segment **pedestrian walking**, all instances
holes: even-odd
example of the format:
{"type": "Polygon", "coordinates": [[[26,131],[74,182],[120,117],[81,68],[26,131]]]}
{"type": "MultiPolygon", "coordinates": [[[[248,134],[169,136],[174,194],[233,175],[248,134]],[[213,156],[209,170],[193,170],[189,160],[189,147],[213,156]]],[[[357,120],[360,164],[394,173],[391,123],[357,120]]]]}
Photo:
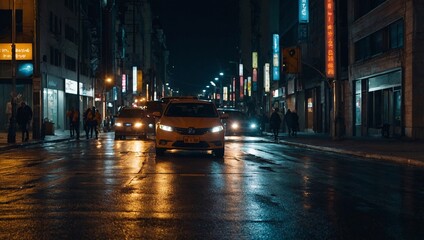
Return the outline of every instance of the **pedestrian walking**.
{"type": "Polygon", "coordinates": [[[80,131],[80,127],[79,129],[80,123],[80,114],[78,110],[79,109],[75,109],[73,112],[72,125],[73,123],[74,131],[75,135],[76,133],[76,138],[79,139],[80,131]]]}
{"type": "Polygon", "coordinates": [[[21,105],[17,110],[17,117],[16,115],[17,122],[21,129],[22,133],[22,142],[25,142],[29,140],[29,131],[28,131],[31,119],[32,119],[33,113],[31,108],[23,101],[22,100],[21,105]]]}
{"type": "Polygon", "coordinates": [[[93,124],[95,125],[95,138],[98,139],[99,131],[102,120],[102,117],[98,109],[95,109],[95,113],[94,122],[93,124]]]}
{"type": "Polygon", "coordinates": [[[295,110],[294,111],[293,110],[291,114],[292,116],[292,136],[297,136],[297,132],[299,131],[299,123],[298,121],[299,119],[298,115],[295,110]]]}
{"type": "Polygon", "coordinates": [[[278,136],[281,123],[281,118],[279,114],[279,108],[275,108],[273,113],[271,114],[270,121],[270,128],[273,132],[273,134],[274,140],[278,140],[278,136]]]}
{"type": "Polygon", "coordinates": [[[96,113],[96,108],[93,106],[91,110],[88,114],[87,119],[88,117],[88,123],[90,138],[93,138],[93,132],[95,137],[97,134],[97,128],[96,113]]]}
{"type": "Polygon", "coordinates": [[[293,117],[292,113],[290,109],[288,109],[285,114],[284,117],[284,121],[287,127],[288,131],[288,136],[292,136],[293,128],[293,117]]]}
{"type": "Polygon", "coordinates": [[[68,119],[69,123],[70,135],[70,137],[74,137],[75,133],[75,128],[73,120],[74,116],[74,107],[71,107],[71,109],[67,111],[66,115],[68,119]]]}
{"type": "Polygon", "coordinates": [[[90,130],[90,126],[93,116],[91,112],[93,110],[90,108],[88,108],[84,111],[83,116],[83,127],[86,134],[86,139],[89,139],[90,135],[89,136],[90,130]]]}

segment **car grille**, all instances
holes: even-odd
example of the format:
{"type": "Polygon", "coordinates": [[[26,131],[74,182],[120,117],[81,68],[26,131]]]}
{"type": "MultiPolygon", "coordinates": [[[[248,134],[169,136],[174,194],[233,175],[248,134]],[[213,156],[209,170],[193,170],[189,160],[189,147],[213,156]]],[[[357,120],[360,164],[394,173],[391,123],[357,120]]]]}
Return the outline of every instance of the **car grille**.
{"type": "Polygon", "coordinates": [[[200,148],[198,149],[207,148],[209,147],[209,145],[207,142],[203,141],[202,141],[198,143],[184,143],[184,141],[177,141],[172,144],[175,147],[180,147],[195,148],[200,148]]]}
{"type": "Polygon", "coordinates": [[[179,134],[186,135],[202,135],[208,132],[210,128],[175,128],[175,131],[179,133],[179,134]]]}

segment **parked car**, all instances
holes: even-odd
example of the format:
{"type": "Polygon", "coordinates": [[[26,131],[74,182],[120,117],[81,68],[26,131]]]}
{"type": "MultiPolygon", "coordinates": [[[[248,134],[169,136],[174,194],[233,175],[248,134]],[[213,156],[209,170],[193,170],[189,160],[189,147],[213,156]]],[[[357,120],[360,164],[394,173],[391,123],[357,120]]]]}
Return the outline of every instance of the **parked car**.
{"type": "Polygon", "coordinates": [[[147,101],[144,107],[144,108],[146,115],[147,132],[153,134],[155,134],[155,128],[158,118],[153,115],[154,112],[158,112],[162,113],[164,107],[162,101],[147,101]]]}
{"type": "Polygon", "coordinates": [[[147,128],[145,111],[139,107],[122,107],[119,111],[115,118],[114,130],[115,132],[115,140],[120,139],[124,139],[129,136],[134,137],[141,139],[145,139],[146,137],[147,128]]]}
{"type": "Polygon", "coordinates": [[[259,135],[261,132],[259,120],[256,118],[249,118],[247,114],[241,110],[229,108],[219,108],[218,110],[220,114],[227,114],[228,118],[223,121],[226,135],[259,135]]]}
{"type": "Polygon", "coordinates": [[[215,156],[220,157],[224,157],[225,142],[224,127],[221,121],[222,117],[218,112],[214,103],[209,101],[193,99],[174,99],[169,101],[163,113],[156,112],[155,116],[160,117],[156,126],[156,136],[155,140],[156,154],[161,155],[167,150],[171,149],[192,150],[212,150],[215,156]]]}

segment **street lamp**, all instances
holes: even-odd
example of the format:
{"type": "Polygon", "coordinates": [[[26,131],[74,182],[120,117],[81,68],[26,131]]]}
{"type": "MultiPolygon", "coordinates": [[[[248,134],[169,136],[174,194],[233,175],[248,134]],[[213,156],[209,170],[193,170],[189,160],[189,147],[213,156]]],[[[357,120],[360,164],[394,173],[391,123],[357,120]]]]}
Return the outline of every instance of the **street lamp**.
{"type": "MultiPolygon", "coordinates": [[[[217,77],[215,77],[215,81],[219,81],[220,86],[219,89],[219,93],[220,95],[219,102],[222,107],[223,101],[223,79],[221,78],[221,79],[217,77]]],[[[222,72],[221,73],[220,71],[219,76],[222,77],[224,76],[224,73],[222,72]]]]}

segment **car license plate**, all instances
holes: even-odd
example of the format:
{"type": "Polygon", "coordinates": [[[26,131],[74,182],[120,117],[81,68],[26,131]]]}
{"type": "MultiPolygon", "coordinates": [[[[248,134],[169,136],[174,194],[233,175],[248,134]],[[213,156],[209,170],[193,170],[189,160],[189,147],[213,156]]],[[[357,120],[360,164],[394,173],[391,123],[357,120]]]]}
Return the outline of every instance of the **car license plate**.
{"type": "Polygon", "coordinates": [[[184,143],[199,143],[200,139],[199,141],[199,137],[195,137],[188,136],[184,137],[184,143]]]}

